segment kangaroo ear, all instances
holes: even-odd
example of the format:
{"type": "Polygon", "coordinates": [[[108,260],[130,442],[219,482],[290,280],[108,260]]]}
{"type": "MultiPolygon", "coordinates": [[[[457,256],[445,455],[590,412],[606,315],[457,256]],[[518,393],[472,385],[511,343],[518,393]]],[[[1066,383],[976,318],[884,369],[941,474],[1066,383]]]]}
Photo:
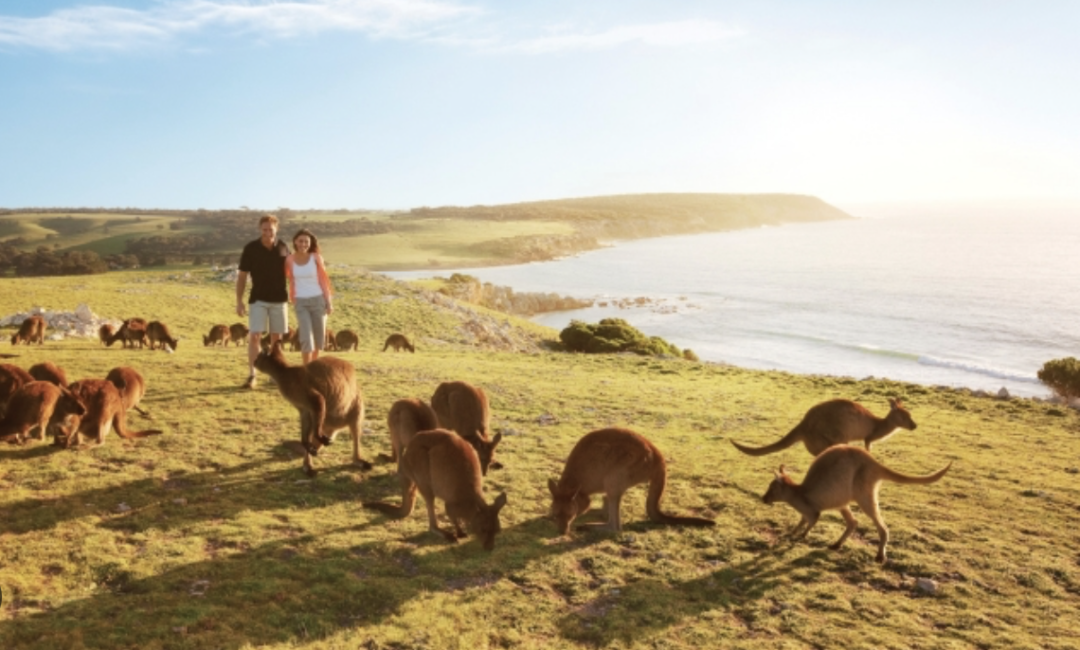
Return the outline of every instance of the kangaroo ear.
{"type": "Polygon", "coordinates": [[[778,477],[786,477],[785,467],[782,463],[776,473],[777,478],[778,477]]]}
{"type": "Polygon", "coordinates": [[[557,496],[558,492],[557,488],[557,484],[555,480],[549,478],[548,483],[549,490],[553,496],[557,496]]]}
{"type": "Polygon", "coordinates": [[[892,408],[896,408],[900,406],[899,400],[898,400],[894,398],[888,398],[888,402],[892,408]]]}
{"type": "Polygon", "coordinates": [[[502,438],[502,436],[501,432],[500,432],[495,434],[495,435],[491,440],[491,447],[493,448],[498,445],[502,438]]]}
{"type": "Polygon", "coordinates": [[[503,508],[507,503],[507,496],[505,492],[503,492],[496,498],[492,505],[495,511],[497,512],[503,508]]]}

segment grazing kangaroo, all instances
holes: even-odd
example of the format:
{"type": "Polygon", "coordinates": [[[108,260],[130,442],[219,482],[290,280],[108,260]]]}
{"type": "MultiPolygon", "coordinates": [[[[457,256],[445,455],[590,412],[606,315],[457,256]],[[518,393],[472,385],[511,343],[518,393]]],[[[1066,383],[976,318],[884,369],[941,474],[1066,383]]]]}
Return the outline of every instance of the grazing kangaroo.
{"type": "Polygon", "coordinates": [[[133,409],[145,417],[150,418],[149,414],[138,406],[145,394],[146,386],[145,378],[132,367],[119,367],[111,369],[105,379],[113,384],[119,391],[125,410],[133,409]]]}
{"type": "Polygon", "coordinates": [[[207,335],[203,335],[204,347],[208,347],[214,345],[220,345],[225,346],[231,341],[231,328],[223,324],[218,324],[213,326],[207,335]]]}
{"type": "Polygon", "coordinates": [[[87,412],[84,404],[67,388],[45,381],[32,381],[20,387],[11,397],[6,415],[0,421],[0,440],[22,444],[34,428],[38,428],[37,440],[43,441],[51,425],[62,425],[69,416],[82,416],[87,412]]]}
{"type": "MultiPolygon", "coordinates": [[[[74,445],[81,445],[83,435],[93,435],[97,445],[103,444],[105,437],[113,427],[122,438],[129,439],[141,438],[164,433],[160,430],[129,431],[126,424],[126,409],[120,392],[112,382],[102,379],[85,379],[72,383],[69,387],[72,393],[82,401],[88,411],[80,419],[77,427],[67,436],[63,446],[70,448],[74,445]]],[[[61,445],[61,439],[58,435],[55,443],[61,445]]]]}
{"type": "Polygon", "coordinates": [[[863,440],[868,451],[873,443],[889,437],[898,428],[915,430],[917,425],[898,399],[889,399],[890,411],[884,418],[877,417],[860,404],[846,399],[835,399],[820,403],[810,408],[800,422],[783,438],[772,444],[756,448],[748,447],[732,441],[735,447],[744,453],[754,456],[761,456],[785,449],[801,441],[812,455],[817,456],[830,446],[863,440]]]}
{"type": "Polygon", "coordinates": [[[488,401],[483,390],[464,381],[442,382],[437,388],[431,399],[431,407],[436,413],[441,426],[456,432],[473,446],[479,456],[482,472],[485,477],[489,468],[500,469],[504,466],[494,460],[494,450],[502,439],[501,432],[489,440],[487,433],[490,416],[488,401]]]}
{"type": "Polygon", "coordinates": [[[124,347],[133,347],[137,342],[141,349],[145,346],[147,339],[146,329],[147,327],[147,321],[141,317],[136,317],[125,320],[117,331],[109,340],[109,346],[118,340],[121,341],[124,347]]]}
{"type": "Polygon", "coordinates": [[[333,434],[345,427],[349,427],[353,444],[353,461],[365,470],[373,468],[371,464],[360,457],[360,445],[364,408],[362,394],[355,377],[355,368],[350,362],[334,357],[321,357],[305,365],[289,366],[282,352],[280,341],[276,341],[269,352],[263,352],[256,358],[255,367],[273,378],[282,396],[300,411],[301,441],[305,451],[303,467],[308,476],[315,476],[316,472],[312,466],[311,457],[317,455],[319,447],[331,444],[333,434]]]}
{"type": "Polygon", "coordinates": [[[384,352],[392,346],[395,352],[405,349],[411,353],[415,353],[415,348],[405,336],[398,333],[396,333],[389,336],[386,340],[383,350],[384,352]]]}
{"type": "Polygon", "coordinates": [[[581,438],[573,448],[558,482],[550,478],[548,485],[552,498],[551,512],[560,535],[568,534],[572,520],[590,510],[592,494],[603,493],[607,522],[578,525],[579,530],[597,527],[616,532],[622,531],[622,522],[620,512],[621,499],[628,489],[639,484],[649,483],[646,507],[648,518],[655,523],[703,527],[716,525],[712,519],[670,516],[659,508],[667,482],[666,460],[660,450],[642,435],[624,428],[607,428],[590,432],[581,438]]]}
{"type": "Polygon", "coordinates": [[[146,330],[147,338],[149,342],[149,346],[152,351],[157,345],[164,349],[168,346],[174,352],[177,350],[178,338],[173,338],[167,324],[155,320],[148,323],[146,330]]]}
{"type": "Polygon", "coordinates": [[[101,325],[98,331],[99,340],[104,345],[111,346],[116,327],[108,323],[106,323],[101,325]]]}
{"type": "Polygon", "coordinates": [[[441,533],[447,540],[454,542],[466,536],[463,527],[480,539],[484,549],[489,551],[494,548],[495,537],[501,530],[498,514],[508,501],[504,491],[489,506],[482,495],[480,463],[474,449],[457,434],[443,429],[417,432],[400,457],[398,474],[403,493],[401,506],[383,502],[364,502],[363,507],[378,510],[395,518],[405,518],[413,512],[417,490],[424,499],[428,515],[429,531],[441,533]],[[435,498],[444,500],[447,516],[453,524],[453,531],[439,529],[435,511],[435,498]]]}
{"type": "Polygon", "coordinates": [[[43,381],[47,381],[56,385],[66,387],[68,383],[64,370],[51,362],[48,361],[36,364],[30,367],[29,374],[34,380],[43,381]]]}
{"type": "Polygon", "coordinates": [[[10,364],[0,364],[0,417],[4,414],[8,401],[18,388],[27,383],[35,380],[27,371],[20,367],[10,364]]]}
{"type": "Polygon", "coordinates": [[[856,528],[856,522],[847,504],[854,502],[873,520],[879,534],[877,562],[886,562],[886,547],[889,535],[878,508],[878,490],[883,480],[906,484],[931,484],[940,480],[951,467],[952,462],[936,473],[925,476],[909,476],[894,471],[878,462],[866,451],[855,447],[837,446],[828,449],[815,458],[811,464],[801,485],[788,478],[782,465],[762,499],[767,505],[780,501],[788,503],[801,514],[801,520],[790,533],[798,539],[803,539],[816,523],[823,510],[839,509],[847,524],[847,528],[839,539],[828,548],[838,550],[856,528]]]}
{"type": "Polygon", "coordinates": [[[388,416],[388,426],[391,440],[392,454],[384,458],[393,462],[399,462],[404,449],[416,434],[421,431],[433,430],[439,428],[438,419],[433,409],[422,400],[418,398],[399,399],[391,406],[388,416]]]}
{"type": "Polygon", "coordinates": [[[16,345],[20,343],[24,343],[28,345],[34,343],[43,344],[46,325],[44,318],[39,315],[32,315],[24,320],[21,324],[19,329],[11,338],[11,344],[16,345]]]}
{"type": "Polygon", "coordinates": [[[357,334],[351,330],[346,329],[336,333],[335,338],[335,344],[338,351],[358,350],[359,339],[357,334]]]}
{"type": "Polygon", "coordinates": [[[247,341],[249,330],[247,326],[242,323],[234,323],[228,327],[229,334],[229,338],[223,341],[223,345],[227,345],[230,340],[238,346],[247,341]]]}

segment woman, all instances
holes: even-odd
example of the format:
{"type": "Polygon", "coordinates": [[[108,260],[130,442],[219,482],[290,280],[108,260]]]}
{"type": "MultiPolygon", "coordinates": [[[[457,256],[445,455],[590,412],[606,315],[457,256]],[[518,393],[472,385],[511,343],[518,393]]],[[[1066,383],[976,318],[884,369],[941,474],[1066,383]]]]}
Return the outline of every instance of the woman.
{"type": "Polygon", "coordinates": [[[316,359],[325,344],[326,317],[332,313],[332,296],[330,283],[315,235],[305,228],[294,234],[293,243],[294,252],[286,258],[286,274],[289,281],[289,297],[295,308],[298,324],[298,334],[304,365],[316,359]]]}

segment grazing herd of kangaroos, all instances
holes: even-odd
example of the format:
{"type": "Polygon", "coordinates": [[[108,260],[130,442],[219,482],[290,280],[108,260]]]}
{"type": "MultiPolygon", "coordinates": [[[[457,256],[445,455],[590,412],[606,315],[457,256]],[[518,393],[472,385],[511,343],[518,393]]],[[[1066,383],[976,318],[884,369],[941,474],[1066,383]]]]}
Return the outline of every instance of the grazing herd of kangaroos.
{"type": "MultiPolygon", "coordinates": [[[[395,401],[387,414],[392,454],[382,458],[396,464],[402,492],[401,503],[363,502],[363,506],[400,519],[412,514],[418,491],[425,501],[430,529],[455,542],[471,532],[490,551],[500,530],[499,512],[508,502],[503,492],[489,505],[482,494],[482,480],[489,470],[503,467],[494,457],[502,434],[489,435],[490,410],[484,390],[464,381],[440,383],[428,404],[418,397],[395,401]],[[453,530],[439,528],[434,500],[442,499],[453,530]]],[[[854,503],[873,520],[879,535],[877,562],[885,562],[889,534],[877,505],[880,483],[930,484],[942,479],[952,464],[928,476],[907,476],[883,466],[868,451],[900,428],[914,430],[917,425],[899,400],[889,399],[890,412],[879,418],[860,404],[841,398],[814,405],[788,434],[775,443],[755,448],[732,442],[739,451],[755,457],[770,454],[801,442],[814,457],[801,485],[788,476],[781,465],[763,498],[765,503],[788,502],[802,517],[790,534],[803,540],[825,510],[839,510],[848,526],[831,548],[838,549],[857,527],[849,505],[854,503]],[[862,441],[866,450],[848,445],[862,441]]],[[[84,379],[69,384],[62,369],[47,361],[25,370],[12,364],[0,364],[0,440],[22,445],[36,428],[38,442],[51,432],[58,447],[81,446],[86,436],[100,446],[111,427],[126,439],[163,433],[159,430],[129,431],[125,420],[127,410],[136,409],[146,390],[146,380],[132,367],[113,368],[104,379],[84,379]]],[[[644,436],[625,428],[604,428],[584,435],[572,449],[559,480],[549,479],[551,513],[560,534],[567,535],[574,520],[589,511],[593,494],[602,494],[606,521],[579,525],[578,529],[598,527],[615,532],[622,530],[621,500],[628,488],[648,483],[646,511],[650,521],[666,525],[714,526],[713,519],[667,515],[660,506],[667,480],[666,462],[660,450],[644,436]]],[[[352,363],[337,357],[321,357],[305,365],[289,365],[280,342],[266,339],[255,368],[272,377],[281,395],[300,412],[304,472],[313,477],[316,473],[311,460],[346,427],[352,436],[352,461],[366,470],[373,467],[359,452],[365,406],[352,363]]],[[[100,342],[176,349],[177,342],[163,322],[128,319],[117,329],[105,324],[100,331],[100,342]]],[[[215,325],[203,339],[206,346],[246,341],[247,326],[215,325]]],[[[32,315],[11,338],[11,344],[44,342],[45,321],[32,315]]],[[[328,338],[328,349],[356,349],[359,337],[345,329],[328,338]]],[[[383,349],[416,351],[406,337],[396,333],[387,339],[383,349]]]]}

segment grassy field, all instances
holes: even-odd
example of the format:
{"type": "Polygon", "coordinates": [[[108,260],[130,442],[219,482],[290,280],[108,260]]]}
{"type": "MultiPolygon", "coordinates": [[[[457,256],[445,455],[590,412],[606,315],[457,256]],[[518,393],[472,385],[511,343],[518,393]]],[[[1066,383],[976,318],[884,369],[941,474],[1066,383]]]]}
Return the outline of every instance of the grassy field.
{"type": "Polygon", "coordinates": [[[998,400],[907,384],[785,374],[636,356],[586,356],[544,351],[524,343],[556,333],[476,309],[434,305],[412,287],[369,274],[336,270],[334,328],[351,327],[361,334],[361,351],[340,355],[355,363],[368,409],[361,452],[370,460],[389,450],[385,417],[393,400],[414,396],[429,398],[440,381],[463,379],[486,388],[493,411],[493,428],[505,436],[497,454],[506,467],[484,479],[489,499],[505,489],[509,498],[494,552],[486,553],[471,539],[452,546],[428,532],[422,503],[409,518],[395,522],[360,506],[361,500],[400,498],[389,463],[364,473],[349,463],[349,443],[341,437],[317,459],[320,475],[310,481],[301,473],[296,413],[266,381],[254,392],[239,389],[246,368],[242,349],[202,348],[200,337],[213,323],[234,323],[231,286],[205,271],[129,272],[90,277],[2,280],[0,316],[37,305],[64,311],[86,302],[99,316],[161,318],[183,338],[176,354],[102,347],[94,340],[68,340],[31,348],[0,345],[22,368],[49,359],[66,368],[69,378],[100,377],[119,364],[136,367],[148,380],[147,419],[131,414],[133,428],[164,428],[163,436],[125,442],[112,433],[102,448],[66,452],[41,443],[0,447],[0,648],[382,649],[457,648],[1074,648],[1080,646],[1080,489],[1080,418],[1075,411],[1027,400],[998,400]],[[786,505],[765,506],[760,499],[780,462],[800,479],[811,459],[800,446],[763,459],[743,456],[728,441],[762,444],[782,436],[815,403],[833,397],[855,398],[882,415],[889,396],[903,397],[920,427],[875,445],[875,455],[896,470],[919,475],[955,462],[947,477],[933,486],[884,485],[880,501],[892,536],[888,565],[874,563],[876,535],[868,518],[857,512],[861,530],[838,552],[826,548],[843,530],[839,514],[827,513],[804,543],[784,538],[799,516],[786,505]],[[670,461],[666,510],[717,519],[715,529],[668,529],[646,521],[643,488],[632,489],[624,503],[625,532],[555,535],[546,486],[582,434],[604,426],[628,426],[653,440],[670,461]],[[474,346],[464,323],[480,318],[516,331],[525,353],[474,346]],[[417,354],[380,352],[385,336],[401,330],[417,343],[417,354]],[[936,581],[932,595],[915,586],[920,577],[936,581]]]}

